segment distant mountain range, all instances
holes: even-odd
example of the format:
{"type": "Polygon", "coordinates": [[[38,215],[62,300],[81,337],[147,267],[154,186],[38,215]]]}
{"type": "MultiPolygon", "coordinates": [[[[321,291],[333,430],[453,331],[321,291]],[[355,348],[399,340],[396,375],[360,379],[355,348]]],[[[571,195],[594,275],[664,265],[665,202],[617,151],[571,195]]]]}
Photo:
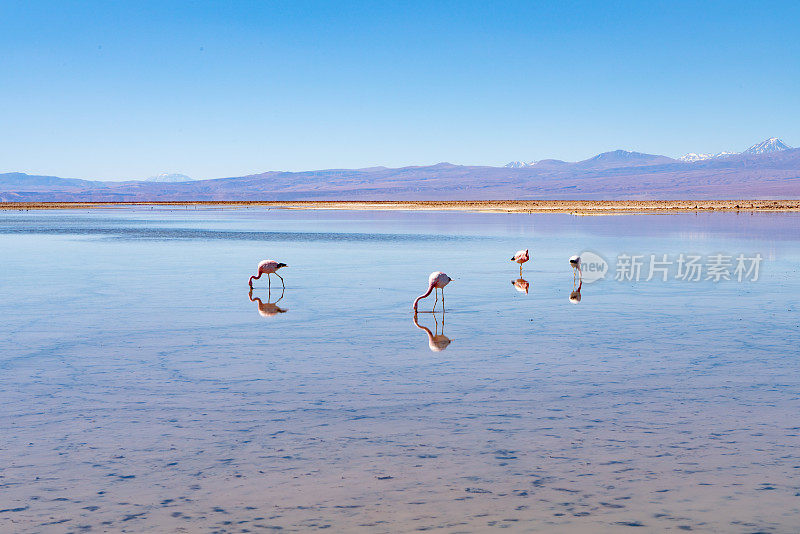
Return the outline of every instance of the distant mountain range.
{"type": "Polygon", "coordinates": [[[447,163],[397,168],[335,169],[299,172],[272,171],[245,176],[207,180],[192,180],[182,175],[148,181],[107,182],[12,173],[0,174],[0,202],[84,201],[109,202],[207,200],[414,200],[576,199],[595,200],[631,199],[739,199],[800,198],[800,149],[790,148],[776,137],[757,144],[742,153],[692,159],[674,159],[665,156],[620,150],[606,152],[579,162],[547,159],[529,163],[514,162],[503,167],[454,165],[447,163]]]}
{"type": "Polygon", "coordinates": [[[192,181],[195,179],[183,174],[169,173],[163,173],[149,178],[145,180],[149,182],[172,183],[176,183],[192,181]]]}
{"type": "Polygon", "coordinates": [[[575,163],[571,163],[560,160],[548,159],[537,161],[524,162],[520,161],[513,161],[504,165],[504,168],[512,168],[516,169],[537,167],[542,168],[547,167],[575,165],[584,168],[597,168],[609,166],[617,166],[627,164],[635,165],[644,164],[666,163],[674,160],[665,156],[661,156],[621,150],[616,150],[609,152],[605,152],[591,158],[575,163]]]}
{"type": "MultiPolygon", "coordinates": [[[[741,154],[763,154],[784,151],[792,148],[784,143],[783,141],[777,138],[770,138],[762,142],[755,144],[741,154]]],[[[689,153],[679,158],[680,161],[689,162],[701,161],[711,159],[716,159],[735,155],[740,153],[724,151],[716,154],[707,154],[689,153]]]]}

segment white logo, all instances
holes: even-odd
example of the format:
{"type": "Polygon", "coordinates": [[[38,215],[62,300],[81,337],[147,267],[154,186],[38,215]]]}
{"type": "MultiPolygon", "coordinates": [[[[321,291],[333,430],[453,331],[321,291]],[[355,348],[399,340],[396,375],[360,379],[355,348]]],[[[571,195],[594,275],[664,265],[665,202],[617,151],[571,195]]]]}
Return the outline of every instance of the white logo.
{"type": "Polygon", "coordinates": [[[582,275],[582,281],[587,284],[595,282],[603,279],[608,271],[608,264],[604,258],[592,252],[585,251],[580,254],[580,263],[582,275]]]}

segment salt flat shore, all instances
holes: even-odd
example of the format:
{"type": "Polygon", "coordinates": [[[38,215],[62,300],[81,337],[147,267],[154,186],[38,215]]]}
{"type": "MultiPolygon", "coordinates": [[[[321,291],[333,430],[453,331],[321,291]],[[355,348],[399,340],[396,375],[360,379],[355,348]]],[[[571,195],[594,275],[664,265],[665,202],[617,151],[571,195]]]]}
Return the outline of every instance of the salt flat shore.
{"type": "Polygon", "coordinates": [[[743,211],[774,212],[787,212],[800,211],[800,198],[779,200],[627,200],[613,201],[553,200],[496,200],[474,201],[199,201],[129,202],[72,202],[0,203],[0,210],[67,209],[119,208],[149,206],[156,207],[187,207],[220,208],[263,207],[281,209],[316,209],[351,210],[462,211],[508,213],[549,213],[606,214],[641,212],[743,211]]]}

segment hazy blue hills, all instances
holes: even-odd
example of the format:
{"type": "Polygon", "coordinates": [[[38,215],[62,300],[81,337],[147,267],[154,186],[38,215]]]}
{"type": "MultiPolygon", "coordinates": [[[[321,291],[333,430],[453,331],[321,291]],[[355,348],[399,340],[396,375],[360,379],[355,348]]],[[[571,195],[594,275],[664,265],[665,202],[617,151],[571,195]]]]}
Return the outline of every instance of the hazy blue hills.
{"type": "Polygon", "coordinates": [[[664,156],[619,150],[609,152],[605,152],[586,160],[578,162],[574,165],[579,168],[590,169],[598,169],[622,167],[628,167],[645,166],[661,164],[672,163],[676,161],[671,158],[664,156]]]}
{"type": "Polygon", "coordinates": [[[3,191],[7,188],[21,187],[26,187],[50,189],[66,188],[85,187],[87,188],[103,184],[103,182],[96,182],[79,179],[62,178],[53,176],[33,175],[18,172],[0,173],[0,187],[3,191]]]}
{"type": "Polygon", "coordinates": [[[681,161],[664,156],[619,150],[604,153],[580,162],[545,160],[513,167],[469,166],[440,163],[435,165],[395,168],[333,169],[298,172],[272,171],[253,175],[209,180],[171,181],[105,182],[11,173],[0,174],[0,201],[119,201],[220,200],[379,200],[578,199],[677,199],[800,198],[800,149],[782,148],[783,143],[773,138],[742,153],[689,161],[681,161]]]}
{"type": "Polygon", "coordinates": [[[145,181],[151,182],[170,183],[179,183],[183,182],[194,181],[194,179],[184,174],[174,173],[161,173],[161,174],[147,178],[145,181]]]}

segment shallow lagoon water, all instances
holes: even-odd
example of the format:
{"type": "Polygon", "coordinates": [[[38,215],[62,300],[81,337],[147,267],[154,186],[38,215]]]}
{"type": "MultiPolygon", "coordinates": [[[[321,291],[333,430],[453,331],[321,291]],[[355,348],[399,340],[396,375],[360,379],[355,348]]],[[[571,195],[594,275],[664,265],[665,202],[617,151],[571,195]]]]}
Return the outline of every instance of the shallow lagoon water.
{"type": "MultiPolygon", "coordinates": [[[[263,210],[136,210],[0,212],[0,374],[0,531],[256,532],[269,529],[389,532],[425,530],[476,532],[502,528],[524,532],[657,531],[796,532],[800,527],[800,317],[796,306],[800,287],[800,217],[796,214],[692,214],[608,216],[263,210]],[[618,254],[761,254],[764,258],[757,282],[603,281],[583,285],[579,304],[569,302],[574,280],[567,258],[588,249],[614,263],[618,254]],[[276,308],[250,299],[246,280],[265,257],[284,261],[286,289],[276,308]],[[410,305],[435,269],[456,278],[446,289],[446,314],[419,314],[418,323],[446,342],[414,324],[410,305]],[[517,292],[518,267],[507,258],[527,246],[533,258],[523,269],[529,293],[517,292]]],[[[252,295],[269,304],[282,295],[276,278],[269,293],[262,278],[252,295]]]]}

